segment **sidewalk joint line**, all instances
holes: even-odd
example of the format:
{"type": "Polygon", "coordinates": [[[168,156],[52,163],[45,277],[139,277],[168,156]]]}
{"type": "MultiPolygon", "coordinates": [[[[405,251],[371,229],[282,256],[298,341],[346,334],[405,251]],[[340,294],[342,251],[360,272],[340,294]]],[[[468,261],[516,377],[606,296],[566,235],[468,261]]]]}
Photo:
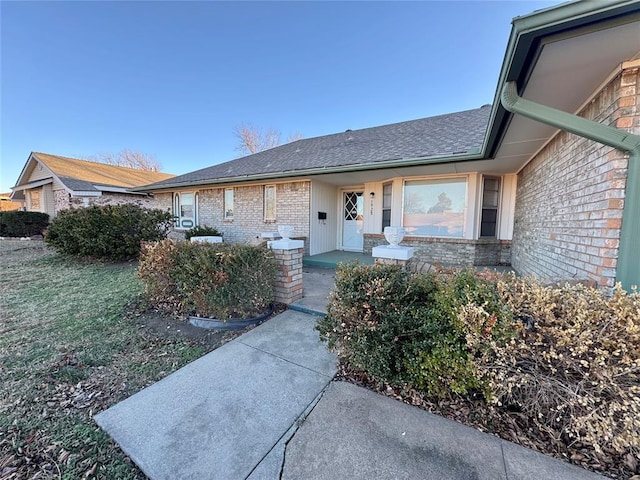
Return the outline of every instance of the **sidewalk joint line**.
{"type": "Polygon", "coordinates": [[[504,471],[506,480],[509,480],[509,475],[508,475],[506,462],[504,448],[504,440],[500,439],[500,445],[502,457],[504,471]]]}
{"type": "Polygon", "coordinates": [[[291,425],[289,425],[280,437],[275,442],[272,446],[262,457],[251,470],[245,478],[245,480],[249,478],[258,467],[295,425],[295,428],[288,440],[285,442],[280,470],[279,478],[281,478],[283,470],[287,444],[288,444],[300,427],[300,419],[304,416],[305,419],[315,407],[314,403],[317,404],[329,384],[326,384],[320,391],[303,409],[299,415],[297,415],[291,425]],[[309,412],[305,415],[305,412],[313,405],[313,406],[309,412]]]}
{"type": "Polygon", "coordinates": [[[238,338],[237,341],[242,344],[246,346],[274,357],[282,360],[288,363],[292,364],[310,371],[328,378],[332,379],[335,375],[328,375],[324,373],[315,370],[306,366],[299,364],[279,355],[273,353],[251,345],[244,342],[238,338]]]}

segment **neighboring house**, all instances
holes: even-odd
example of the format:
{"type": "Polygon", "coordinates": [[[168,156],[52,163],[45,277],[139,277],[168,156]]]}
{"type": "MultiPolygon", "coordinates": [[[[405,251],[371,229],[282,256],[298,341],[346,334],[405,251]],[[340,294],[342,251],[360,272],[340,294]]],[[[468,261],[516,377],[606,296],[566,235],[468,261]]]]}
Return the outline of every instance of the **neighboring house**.
{"type": "Polygon", "coordinates": [[[133,190],[154,193],[158,201],[174,209],[177,231],[199,224],[214,226],[230,241],[256,241],[262,232],[275,230],[277,224],[293,224],[297,236],[307,237],[306,253],[311,255],[338,249],[370,252],[373,246],[384,243],[382,232],[386,225],[403,225],[409,234],[402,243],[416,247],[417,255],[433,263],[482,265],[511,264],[517,272],[547,279],[589,280],[607,288],[620,280],[626,289],[640,281],[640,1],[603,0],[567,3],[514,19],[493,105],[468,111],[302,140],[133,190]]]}
{"type": "Polygon", "coordinates": [[[19,210],[22,206],[21,202],[17,202],[11,201],[10,197],[11,193],[0,193],[0,211],[12,211],[19,210]]]}
{"type": "Polygon", "coordinates": [[[61,210],[92,205],[134,203],[146,208],[158,208],[163,206],[158,204],[150,193],[130,192],[130,188],[168,179],[173,175],[157,172],[147,171],[64,157],[36,152],[31,152],[16,184],[12,189],[11,201],[20,202],[25,210],[43,212],[55,217],[61,210]]]}

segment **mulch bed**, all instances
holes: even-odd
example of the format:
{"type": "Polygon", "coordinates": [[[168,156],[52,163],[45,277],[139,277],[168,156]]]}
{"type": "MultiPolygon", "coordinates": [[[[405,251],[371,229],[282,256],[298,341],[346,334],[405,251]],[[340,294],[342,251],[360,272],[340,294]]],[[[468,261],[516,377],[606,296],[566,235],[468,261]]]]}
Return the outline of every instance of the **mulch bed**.
{"type": "MultiPolygon", "coordinates": [[[[226,331],[214,330],[210,330],[194,326],[187,319],[169,315],[158,311],[152,308],[142,310],[139,305],[134,305],[128,315],[131,319],[135,321],[139,328],[143,329],[160,337],[171,338],[187,338],[199,345],[216,347],[220,345],[220,338],[224,337],[224,344],[259,325],[253,325],[241,330],[230,330],[226,331]]],[[[288,309],[287,305],[282,303],[274,303],[273,313],[262,322],[263,323],[288,309]]]]}

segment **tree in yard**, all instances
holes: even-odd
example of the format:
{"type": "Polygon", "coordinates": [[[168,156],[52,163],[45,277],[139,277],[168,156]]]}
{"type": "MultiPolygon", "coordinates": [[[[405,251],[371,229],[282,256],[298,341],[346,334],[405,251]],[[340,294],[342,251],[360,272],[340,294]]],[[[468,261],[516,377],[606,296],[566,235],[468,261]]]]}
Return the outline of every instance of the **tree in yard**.
{"type": "Polygon", "coordinates": [[[115,153],[108,152],[89,157],[88,160],[112,165],[125,167],[148,171],[157,172],[161,172],[161,165],[156,158],[152,155],[137,151],[126,149],[124,149],[119,152],[115,153]]]}
{"type": "MultiPolygon", "coordinates": [[[[246,155],[252,154],[278,146],[282,144],[281,139],[281,134],[279,130],[271,128],[265,130],[250,123],[244,123],[234,128],[234,134],[238,140],[236,148],[241,154],[246,155]]],[[[296,132],[289,135],[286,144],[303,138],[302,133],[296,132]]]]}

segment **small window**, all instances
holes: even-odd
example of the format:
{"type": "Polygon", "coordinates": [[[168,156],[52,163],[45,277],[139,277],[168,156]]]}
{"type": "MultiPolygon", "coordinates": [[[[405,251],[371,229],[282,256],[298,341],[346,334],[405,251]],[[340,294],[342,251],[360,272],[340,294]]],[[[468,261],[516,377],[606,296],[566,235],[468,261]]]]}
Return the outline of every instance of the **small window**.
{"type": "Polygon", "coordinates": [[[264,221],[276,221],[276,189],[275,185],[266,185],[264,188],[264,221]]]}
{"type": "Polygon", "coordinates": [[[500,184],[500,178],[484,177],[483,182],[483,190],[482,209],[480,231],[480,237],[496,237],[497,228],[497,224],[500,184]]]}
{"type": "Polygon", "coordinates": [[[197,195],[194,193],[176,193],[174,196],[174,206],[175,226],[179,229],[189,229],[197,225],[196,216],[197,205],[196,203],[197,195]]]}
{"type": "Polygon", "coordinates": [[[383,194],[382,217],[382,229],[384,232],[384,228],[391,225],[391,213],[392,191],[392,183],[388,183],[383,185],[383,194]]]}
{"type": "Polygon", "coordinates": [[[227,188],[224,192],[224,216],[225,220],[232,220],[234,216],[234,188],[227,188]]]}
{"type": "Polygon", "coordinates": [[[37,190],[31,190],[30,192],[31,208],[32,210],[36,210],[36,211],[40,210],[40,192],[37,190]]]}

